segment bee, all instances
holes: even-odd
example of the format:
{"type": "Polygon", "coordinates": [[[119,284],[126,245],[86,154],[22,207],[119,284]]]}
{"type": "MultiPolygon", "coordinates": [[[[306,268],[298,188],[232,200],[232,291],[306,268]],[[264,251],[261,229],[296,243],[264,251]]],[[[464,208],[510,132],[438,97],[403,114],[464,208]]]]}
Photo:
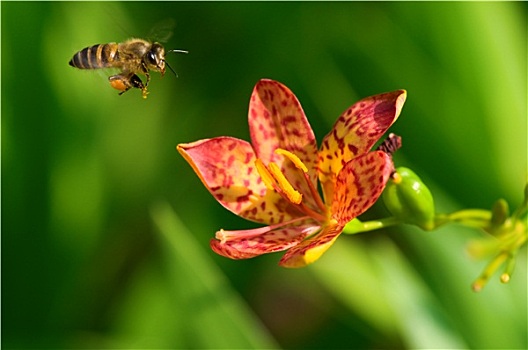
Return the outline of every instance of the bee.
{"type": "MultiPolygon", "coordinates": [[[[111,86],[120,91],[119,96],[132,88],[141,89],[143,98],[147,98],[147,90],[150,80],[150,71],[160,72],[163,78],[167,66],[176,76],[176,73],[165,60],[165,49],[159,42],[152,42],[141,39],[133,38],[121,43],[111,43],[94,45],[83,49],[74,54],[73,58],[68,62],[70,66],[81,69],[117,68],[121,70],[120,74],[113,75],[108,78],[111,86]],[[137,74],[145,74],[146,80],[144,84],[137,74]]],[[[182,50],[171,50],[167,52],[173,52],[188,53],[188,51],[182,50]]]]}

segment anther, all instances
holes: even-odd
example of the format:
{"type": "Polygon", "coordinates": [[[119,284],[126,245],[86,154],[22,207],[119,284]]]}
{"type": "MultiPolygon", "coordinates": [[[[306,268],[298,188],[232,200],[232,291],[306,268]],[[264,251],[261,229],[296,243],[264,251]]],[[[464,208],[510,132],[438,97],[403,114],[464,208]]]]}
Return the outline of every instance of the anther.
{"type": "Polygon", "coordinates": [[[276,154],[282,155],[289,159],[296,167],[298,169],[302,171],[305,180],[310,190],[312,196],[315,200],[317,205],[323,212],[327,210],[316,188],[312,182],[308,174],[308,169],[305,164],[301,161],[299,157],[291,152],[281,148],[277,148],[275,151],[276,154]]]}
{"type": "Polygon", "coordinates": [[[304,163],[299,159],[299,157],[292,153],[284,149],[278,148],[275,151],[276,154],[282,155],[289,159],[297,168],[302,170],[305,174],[309,171],[308,170],[304,163]]]}
{"type": "Polygon", "coordinates": [[[277,184],[287,197],[292,203],[297,204],[301,203],[302,199],[302,194],[295,190],[282,172],[278,165],[272,162],[268,165],[269,171],[272,175],[275,180],[276,180],[277,184]]]}
{"type": "Polygon", "coordinates": [[[275,190],[275,189],[277,185],[275,180],[271,174],[261,160],[257,158],[255,162],[255,165],[256,169],[265,185],[268,190],[275,190]]]}

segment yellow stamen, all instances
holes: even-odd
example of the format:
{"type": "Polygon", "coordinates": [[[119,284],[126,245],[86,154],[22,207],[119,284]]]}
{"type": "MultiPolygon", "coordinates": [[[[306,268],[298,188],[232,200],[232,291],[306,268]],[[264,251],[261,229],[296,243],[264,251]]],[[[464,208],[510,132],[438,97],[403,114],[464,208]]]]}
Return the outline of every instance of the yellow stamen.
{"type": "Polygon", "coordinates": [[[297,204],[301,203],[302,199],[302,194],[295,190],[286,178],[277,164],[272,162],[268,165],[269,173],[271,173],[278,186],[284,193],[292,203],[297,204]]]}
{"type": "Polygon", "coordinates": [[[307,167],[304,164],[299,158],[299,157],[292,153],[286,150],[279,148],[275,150],[275,153],[278,154],[282,155],[286,157],[291,161],[292,161],[297,168],[302,170],[303,172],[307,173],[308,171],[307,167]]]}
{"type": "MultiPolygon", "coordinates": [[[[315,200],[319,208],[324,212],[326,211],[326,207],[323,202],[316,188],[312,182],[308,174],[308,170],[305,164],[301,161],[299,157],[291,152],[281,148],[277,148],[275,151],[276,154],[282,155],[287,158],[295,165],[297,169],[301,170],[306,181],[309,187],[311,194],[315,200]]],[[[321,216],[317,214],[307,207],[305,207],[306,211],[312,212],[310,215],[321,216]]]]}
{"type": "Polygon", "coordinates": [[[276,185],[276,181],[275,180],[271,174],[261,160],[257,158],[255,162],[255,166],[259,174],[268,190],[274,190],[276,185]]]}

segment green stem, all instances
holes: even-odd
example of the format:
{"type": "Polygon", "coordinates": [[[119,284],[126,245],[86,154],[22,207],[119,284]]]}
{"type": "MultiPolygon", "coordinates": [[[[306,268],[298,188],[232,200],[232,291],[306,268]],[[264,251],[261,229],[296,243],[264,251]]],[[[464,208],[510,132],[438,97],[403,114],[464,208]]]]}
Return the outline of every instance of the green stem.
{"type": "Polygon", "coordinates": [[[447,215],[453,221],[459,221],[463,222],[465,220],[475,220],[490,221],[492,213],[488,210],[478,209],[466,209],[457,211],[447,215]]]}
{"type": "MultiPolygon", "coordinates": [[[[487,210],[475,209],[466,209],[447,214],[438,214],[435,218],[435,228],[448,223],[456,222],[468,226],[480,228],[483,228],[487,226],[491,217],[491,212],[487,210]]],[[[355,219],[348,223],[343,230],[343,233],[348,234],[354,234],[371,231],[396,225],[404,223],[402,220],[395,217],[389,217],[381,219],[363,222],[357,219],[355,219]]]]}
{"type": "Polygon", "coordinates": [[[435,228],[445,224],[454,222],[462,224],[467,226],[479,228],[484,228],[488,226],[490,222],[492,214],[490,210],[476,209],[466,209],[458,211],[448,214],[437,214],[435,218],[435,228]]]}
{"type": "Polygon", "coordinates": [[[371,231],[391,226],[397,225],[402,223],[402,221],[394,217],[388,217],[382,219],[363,222],[357,219],[355,219],[348,223],[343,230],[343,233],[348,234],[354,234],[371,231]]]}
{"type": "MultiPolygon", "coordinates": [[[[447,214],[437,214],[435,217],[435,228],[436,228],[449,223],[458,223],[466,226],[483,229],[489,228],[492,212],[488,210],[478,209],[464,209],[447,214]]],[[[354,234],[371,231],[396,225],[405,223],[404,221],[395,217],[388,217],[382,219],[362,222],[356,218],[347,224],[343,230],[343,233],[348,234],[354,234]]]]}

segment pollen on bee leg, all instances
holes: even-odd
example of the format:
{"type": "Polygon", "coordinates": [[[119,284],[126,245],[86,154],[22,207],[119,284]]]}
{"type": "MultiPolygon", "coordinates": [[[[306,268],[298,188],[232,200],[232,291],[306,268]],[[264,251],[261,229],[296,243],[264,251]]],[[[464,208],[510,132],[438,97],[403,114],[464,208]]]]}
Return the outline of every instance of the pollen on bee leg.
{"type": "Polygon", "coordinates": [[[129,89],[130,87],[125,81],[122,77],[117,75],[118,76],[113,76],[109,77],[109,81],[111,86],[115,89],[121,91],[125,91],[129,89]]]}
{"type": "Polygon", "coordinates": [[[143,99],[146,99],[149,92],[148,92],[146,88],[142,89],[142,95],[143,99]]]}

